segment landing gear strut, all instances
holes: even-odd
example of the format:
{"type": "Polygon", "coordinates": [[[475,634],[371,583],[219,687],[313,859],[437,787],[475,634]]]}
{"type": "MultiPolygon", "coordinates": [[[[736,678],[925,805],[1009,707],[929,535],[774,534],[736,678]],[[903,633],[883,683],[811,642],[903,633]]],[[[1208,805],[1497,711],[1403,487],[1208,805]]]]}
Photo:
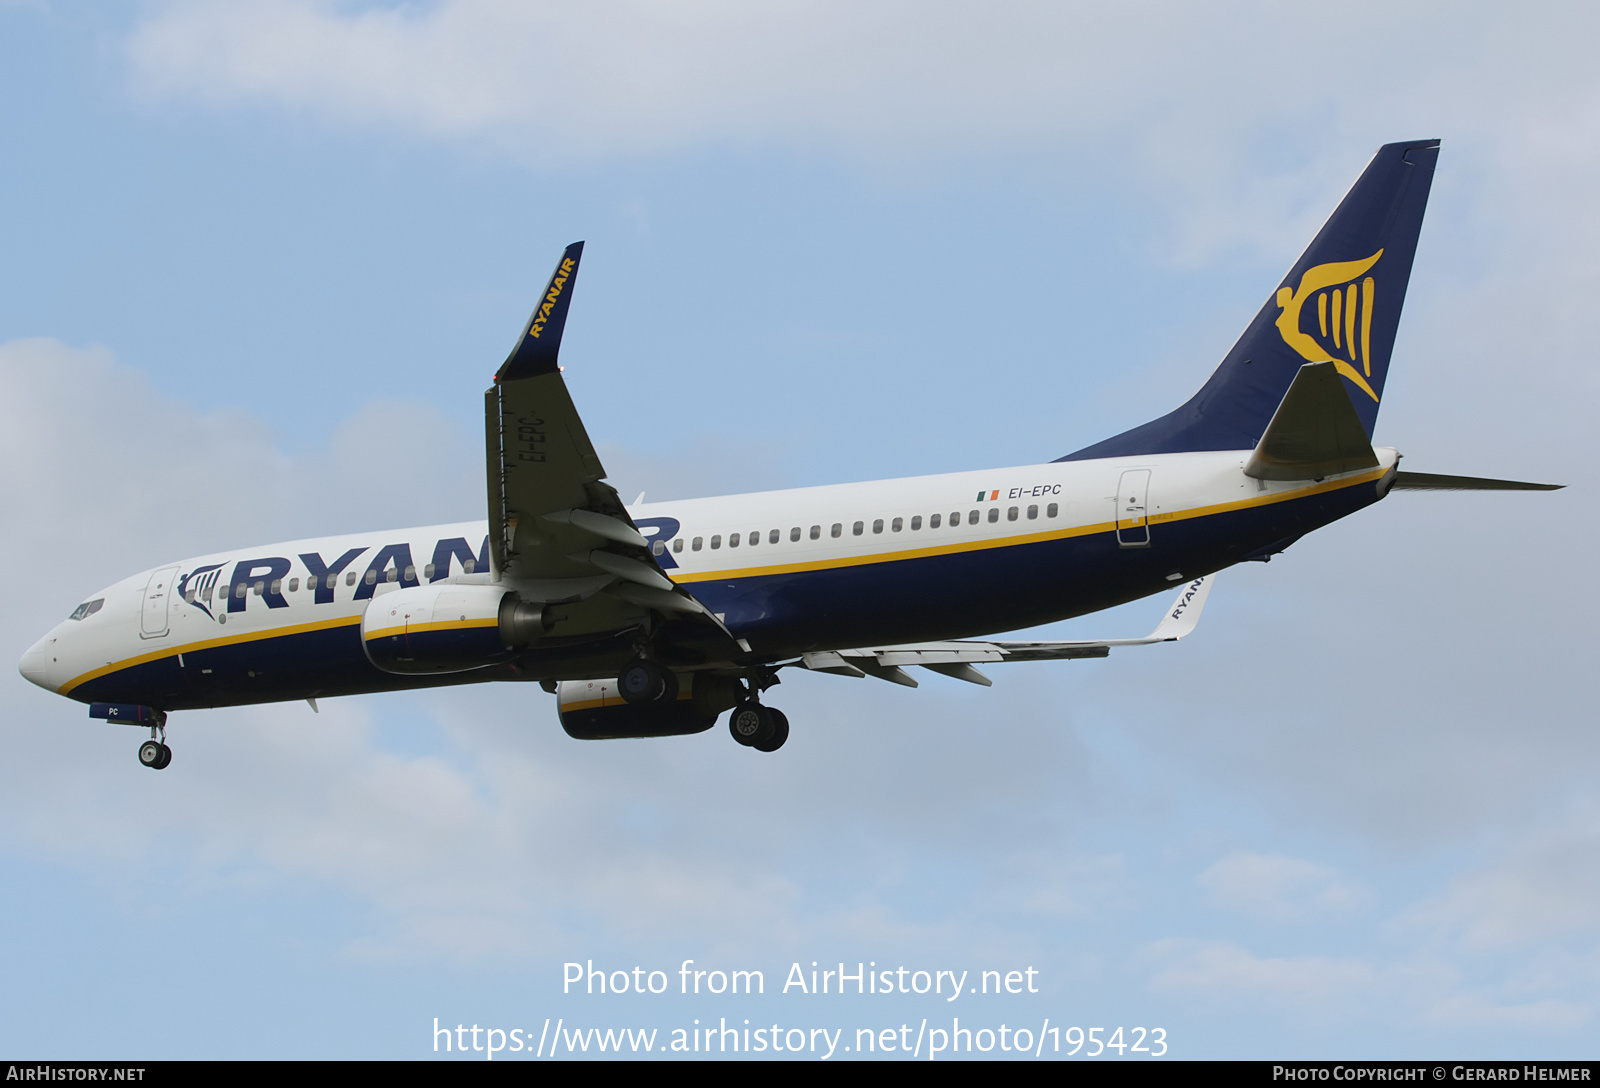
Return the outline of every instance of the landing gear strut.
{"type": "Polygon", "coordinates": [[[164,742],[165,732],[164,728],[165,716],[163,713],[157,724],[151,726],[151,738],[141,745],[138,751],[138,757],[141,764],[155,770],[162,770],[170,764],[172,757],[171,748],[164,742]]]}

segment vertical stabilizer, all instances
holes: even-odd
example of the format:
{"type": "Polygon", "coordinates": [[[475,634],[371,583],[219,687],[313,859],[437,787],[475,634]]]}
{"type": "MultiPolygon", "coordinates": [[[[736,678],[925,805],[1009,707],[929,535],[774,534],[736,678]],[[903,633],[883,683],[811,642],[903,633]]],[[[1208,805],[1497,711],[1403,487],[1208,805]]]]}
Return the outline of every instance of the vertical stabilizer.
{"type": "Polygon", "coordinates": [[[1373,432],[1438,152],[1437,139],[1389,144],[1383,147],[1202,389],[1176,411],[1057,460],[1071,460],[1162,453],[1255,448],[1303,364],[1330,362],[1340,376],[1368,438],[1373,432]]]}

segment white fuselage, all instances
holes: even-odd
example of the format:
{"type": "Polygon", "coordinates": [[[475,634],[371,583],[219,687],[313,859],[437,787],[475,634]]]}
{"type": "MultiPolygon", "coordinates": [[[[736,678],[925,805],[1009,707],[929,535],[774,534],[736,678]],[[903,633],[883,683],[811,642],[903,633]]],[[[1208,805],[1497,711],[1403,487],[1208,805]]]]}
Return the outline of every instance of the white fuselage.
{"type": "MultiPolygon", "coordinates": [[[[937,570],[916,560],[955,558],[987,576],[984,602],[964,618],[962,587],[911,577],[880,594],[855,589],[826,605],[835,612],[857,599],[865,609],[915,612],[931,593],[946,600],[932,638],[1010,629],[990,626],[1014,614],[1019,625],[1078,613],[1068,604],[1040,611],[1036,599],[1048,587],[1018,584],[1015,609],[993,599],[993,585],[1005,586],[1007,562],[1029,545],[1096,539],[1142,571],[1123,588],[1101,586],[1115,571],[1059,568],[1058,580],[1099,579],[1086,600],[1131,599],[1160,589],[1177,577],[1203,574],[1178,550],[1162,557],[1163,546],[1206,520],[1244,512],[1265,516],[1282,503],[1337,492],[1379,479],[1396,465],[1396,451],[1381,449],[1378,468],[1318,482],[1270,483],[1243,475],[1248,450],[1066,462],[638,505],[628,509],[666,574],[725,619],[732,634],[758,630],[753,650],[826,649],[827,630],[872,631],[874,616],[840,616],[789,642],[778,627],[789,620],[763,596],[760,615],[741,613],[752,586],[785,586],[784,607],[800,608],[829,571],[870,578],[876,573],[937,570]]],[[[120,691],[113,681],[155,661],[174,665],[194,685],[197,706],[259,700],[217,687],[206,659],[210,650],[267,645],[295,636],[348,630],[353,641],[369,602],[404,586],[439,582],[490,583],[499,576],[488,568],[485,521],[287,542],[192,557],[133,575],[90,596],[88,614],[62,621],[23,656],[21,672],[37,685],[83,700],[138,697],[138,690],[120,691]]],[[[319,674],[298,686],[283,664],[263,657],[263,668],[279,673],[261,695],[275,700],[348,690],[319,674]]],[[[391,687],[414,686],[397,676],[391,687]]]]}

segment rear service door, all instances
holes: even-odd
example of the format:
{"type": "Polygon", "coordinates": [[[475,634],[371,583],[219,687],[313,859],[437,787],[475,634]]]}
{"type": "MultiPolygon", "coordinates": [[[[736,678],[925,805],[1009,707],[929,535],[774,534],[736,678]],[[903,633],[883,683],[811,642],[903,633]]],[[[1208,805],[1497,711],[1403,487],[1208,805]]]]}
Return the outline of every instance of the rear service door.
{"type": "Polygon", "coordinates": [[[1151,473],[1150,469],[1134,469],[1122,472],[1118,489],[1116,527],[1118,542],[1121,547],[1147,547],[1150,543],[1148,515],[1148,490],[1151,473]]]}

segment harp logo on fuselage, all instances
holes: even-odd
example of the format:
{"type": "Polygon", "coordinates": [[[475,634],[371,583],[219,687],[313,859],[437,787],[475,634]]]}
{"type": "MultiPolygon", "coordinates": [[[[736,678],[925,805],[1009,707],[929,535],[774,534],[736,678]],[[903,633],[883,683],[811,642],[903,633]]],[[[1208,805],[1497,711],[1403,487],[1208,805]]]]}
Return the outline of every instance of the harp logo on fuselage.
{"type": "Polygon", "coordinates": [[[1338,372],[1376,401],[1380,399],[1371,386],[1372,366],[1370,343],[1375,297],[1375,278],[1366,274],[1380,259],[1384,252],[1381,248],[1370,257],[1353,261],[1327,263],[1312,267],[1304,273],[1297,288],[1281,287],[1274,299],[1282,311],[1275,322],[1285,343],[1309,362],[1333,362],[1338,372]],[[1314,308],[1306,305],[1314,299],[1314,308]]]}

